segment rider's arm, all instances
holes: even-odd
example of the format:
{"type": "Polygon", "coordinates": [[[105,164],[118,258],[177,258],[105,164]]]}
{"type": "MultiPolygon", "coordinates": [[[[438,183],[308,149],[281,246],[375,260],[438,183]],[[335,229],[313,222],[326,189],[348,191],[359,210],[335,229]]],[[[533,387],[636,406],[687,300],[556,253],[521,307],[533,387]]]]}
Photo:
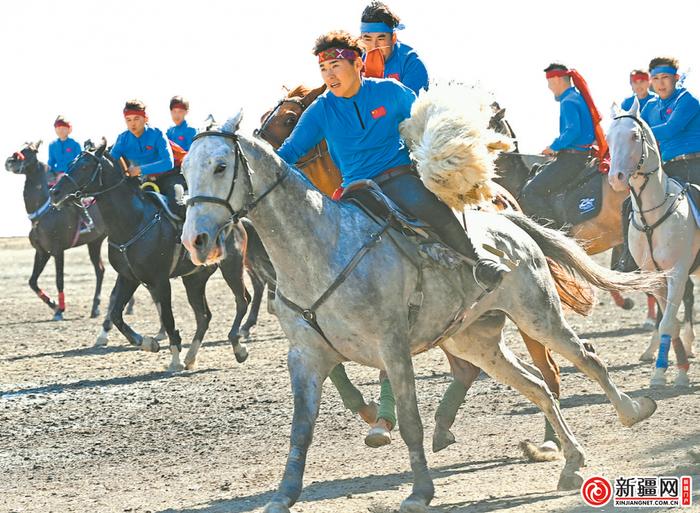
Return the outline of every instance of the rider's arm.
{"type": "Polygon", "coordinates": [[[117,161],[124,156],[124,140],[122,135],[118,136],[116,141],[112,147],[109,152],[115,161],[117,161]]]}
{"type": "Polygon", "coordinates": [[[580,134],[581,128],[581,120],[579,112],[575,103],[569,101],[561,102],[561,119],[562,125],[559,137],[554,140],[550,146],[553,151],[557,151],[566,148],[572,144],[580,134]]]}
{"type": "Polygon", "coordinates": [[[417,96],[421,89],[428,90],[429,79],[427,70],[423,62],[417,54],[411,53],[408,57],[402,79],[402,83],[411,89],[417,96]]]}
{"type": "Polygon", "coordinates": [[[320,143],[324,138],[322,119],[324,114],[322,106],[320,102],[316,101],[303,113],[298,123],[289,136],[277,151],[278,155],[289,165],[293,165],[316,145],[320,143]]]}
{"type": "Polygon", "coordinates": [[[676,103],[671,114],[666,122],[651,126],[653,133],[657,139],[667,140],[679,134],[685,128],[692,118],[700,112],[700,104],[696,98],[686,93],[681,96],[676,103]]]}
{"type": "Polygon", "coordinates": [[[174,165],[174,161],[172,151],[169,142],[159,129],[154,129],[157,133],[154,141],[155,149],[158,158],[155,162],[148,164],[144,164],[140,166],[142,175],[156,175],[164,173],[173,169],[174,165]]]}

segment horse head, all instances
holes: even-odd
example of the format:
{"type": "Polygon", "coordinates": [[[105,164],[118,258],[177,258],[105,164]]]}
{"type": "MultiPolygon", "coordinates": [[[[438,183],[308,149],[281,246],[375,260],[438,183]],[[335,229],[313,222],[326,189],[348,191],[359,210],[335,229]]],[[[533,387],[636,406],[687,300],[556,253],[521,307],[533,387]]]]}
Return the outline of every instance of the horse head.
{"type": "Polygon", "coordinates": [[[114,164],[106,152],[107,146],[107,140],[103,138],[98,146],[93,144],[83,151],[70,165],[67,171],[49,191],[51,200],[55,206],[59,206],[69,198],[78,199],[82,197],[96,195],[100,193],[104,185],[103,171],[108,168],[115,168],[114,164]]]}
{"type": "Polygon", "coordinates": [[[299,119],[308,106],[321,94],[326,90],[325,84],[315,89],[310,89],[302,85],[300,85],[290,91],[287,96],[279,101],[276,106],[265,113],[261,118],[261,126],[255,133],[270,144],[276,149],[280,147],[298,123],[299,119]]]}
{"type": "Polygon", "coordinates": [[[639,116],[640,104],[635,96],[631,109],[626,112],[619,108],[615,103],[612,107],[612,119],[607,136],[611,160],[611,166],[608,176],[609,185],[616,191],[621,192],[626,190],[658,169],[660,161],[654,136],[650,128],[639,116]]]}
{"type": "Polygon", "coordinates": [[[9,157],[6,160],[5,166],[6,170],[15,174],[24,174],[29,170],[35,169],[38,163],[37,153],[42,141],[40,140],[35,142],[28,142],[19,150],[15,152],[9,157]]]}
{"type": "Polygon", "coordinates": [[[505,135],[514,140],[515,149],[516,153],[518,151],[516,137],[516,135],[511,126],[505,117],[506,109],[502,107],[495,101],[490,105],[493,113],[489,121],[488,128],[493,130],[498,133],[505,135]]]}

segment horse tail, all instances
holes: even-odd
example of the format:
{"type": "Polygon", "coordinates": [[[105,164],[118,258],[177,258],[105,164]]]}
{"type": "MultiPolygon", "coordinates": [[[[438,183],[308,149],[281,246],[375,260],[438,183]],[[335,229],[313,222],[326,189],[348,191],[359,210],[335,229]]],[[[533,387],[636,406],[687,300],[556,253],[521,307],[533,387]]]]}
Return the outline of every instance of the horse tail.
{"type": "Polygon", "coordinates": [[[587,283],[583,283],[574,277],[550,257],[546,257],[547,263],[551,274],[555,282],[557,292],[563,304],[576,313],[583,316],[587,316],[591,314],[595,303],[595,293],[591,286],[587,283]]]}
{"type": "Polygon", "coordinates": [[[579,244],[573,239],[568,237],[560,231],[542,226],[531,219],[521,214],[510,212],[503,212],[502,214],[531,237],[546,256],[550,258],[573,276],[577,276],[597,288],[608,291],[624,291],[639,290],[649,292],[655,292],[664,284],[665,274],[660,272],[622,273],[605,268],[595,263],[579,244]]]}

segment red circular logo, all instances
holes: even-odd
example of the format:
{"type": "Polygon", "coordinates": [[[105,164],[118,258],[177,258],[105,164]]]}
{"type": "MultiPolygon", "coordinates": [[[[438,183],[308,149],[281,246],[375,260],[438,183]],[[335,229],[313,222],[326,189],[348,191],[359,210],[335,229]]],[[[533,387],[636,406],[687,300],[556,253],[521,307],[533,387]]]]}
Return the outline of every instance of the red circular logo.
{"type": "Polygon", "coordinates": [[[594,476],[585,481],[581,489],[581,495],[584,501],[591,506],[598,507],[605,505],[610,499],[612,495],[612,488],[609,481],[605,478],[594,476]]]}

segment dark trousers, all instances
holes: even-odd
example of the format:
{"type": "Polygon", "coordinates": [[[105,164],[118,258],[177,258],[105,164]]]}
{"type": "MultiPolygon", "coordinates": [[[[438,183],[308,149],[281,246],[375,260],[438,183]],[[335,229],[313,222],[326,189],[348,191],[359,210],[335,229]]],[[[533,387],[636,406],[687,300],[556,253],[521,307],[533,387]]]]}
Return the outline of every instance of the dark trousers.
{"type": "Polygon", "coordinates": [[[664,172],[669,176],[675,178],[683,183],[687,182],[700,185],[700,157],[688,160],[682,160],[670,162],[663,165],[664,172]]]}
{"type": "Polygon", "coordinates": [[[442,241],[460,253],[471,258],[478,259],[477,255],[473,245],[452,210],[425,186],[419,177],[414,174],[403,174],[390,179],[380,184],[382,191],[403,210],[430,225],[442,241]]]}
{"type": "Polygon", "coordinates": [[[186,182],[183,175],[179,171],[176,173],[170,173],[158,176],[156,176],[152,181],[160,188],[160,193],[166,196],[171,209],[175,213],[184,218],[186,210],[186,206],[177,204],[175,197],[175,185],[182,185],[183,189],[186,190],[186,182]]]}
{"type": "Polygon", "coordinates": [[[589,157],[588,153],[560,153],[551,161],[544,164],[540,169],[539,173],[524,186],[520,195],[519,201],[524,211],[529,215],[537,215],[541,213],[549,216],[549,210],[543,206],[550,200],[552,195],[561,191],[568,185],[576,181],[585,167],[589,157]]]}

